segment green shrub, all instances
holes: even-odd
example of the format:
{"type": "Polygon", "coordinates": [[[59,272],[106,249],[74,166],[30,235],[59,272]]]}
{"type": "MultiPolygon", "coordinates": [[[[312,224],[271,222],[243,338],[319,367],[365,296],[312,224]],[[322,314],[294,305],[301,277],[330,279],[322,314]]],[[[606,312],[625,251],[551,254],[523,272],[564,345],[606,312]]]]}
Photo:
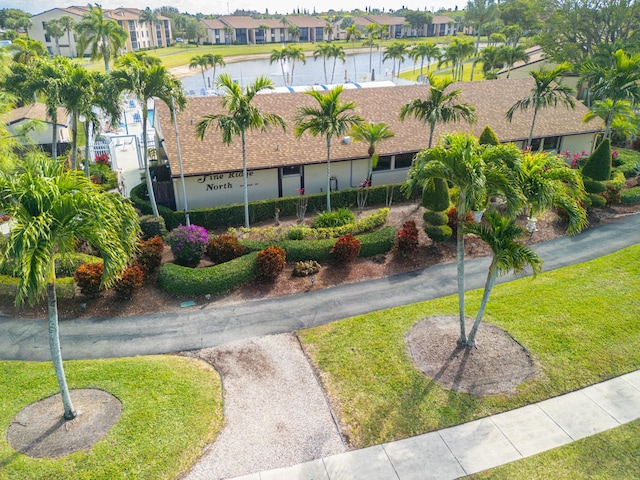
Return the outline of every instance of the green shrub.
{"type": "Polygon", "coordinates": [[[98,185],[101,190],[108,191],[117,188],[118,184],[118,180],[117,173],[112,170],[108,165],[101,163],[91,163],[89,167],[90,178],[93,183],[98,185]]]}
{"type": "Polygon", "coordinates": [[[143,286],[144,275],[142,269],[136,265],[128,265],[119,278],[115,281],[114,286],[115,291],[118,297],[124,299],[131,299],[135,291],[143,286]]]}
{"type": "Polygon", "coordinates": [[[449,217],[445,211],[440,211],[436,212],[427,210],[423,214],[423,219],[427,224],[434,225],[448,225],[449,217]]]}
{"type": "Polygon", "coordinates": [[[424,228],[425,232],[433,242],[443,242],[447,240],[452,236],[453,232],[451,228],[447,225],[426,225],[424,228]]]}
{"type": "Polygon", "coordinates": [[[603,140],[589,157],[582,169],[583,176],[598,181],[605,181],[610,179],[611,171],[611,151],[610,140],[607,138],[603,140]]]}
{"type": "Polygon", "coordinates": [[[154,236],[145,241],[144,239],[139,242],[139,248],[136,257],[136,263],[138,264],[145,275],[151,274],[161,265],[164,248],[164,242],[160,236],[154,236]]]}
{"type": "Polygon", "coordinates": [[[445,180],[438,178],[434,178],[432,183],[424,187],[422,198],[422,206],[433,211],[443,211],[449,208],[450,204],[450,199],[448,186],[445,180]]]}
{"type": "Polygon", "coordinates": [[[355,216],[348,208],[342,208],[329,212],[324,212],[315,217],[312,223],[312,228],[332,228],[354,223],[355,221],[355,216]]]}
{"type": "Polygon", "coordinates": [[[192,295],[219,294],[227,292],[253,279],[257,274],[257,267],[256,262],[257,252],[253,252],[225,263],[205,268],[198,268],[194,269],[180,266],[172,263],[166,263],[159,269],[158,281],[162,288],[175,295],[192,295]]]}
{"type": "Polygon", "coordinates": [[[587,193],[598,194],[602,193],[606,191],[606,186],[604,182],[592,180],[592,179],[585,178],[584,181],[585,190],[587,193]]]}
{"type": "Polygon", "coordinates": [[[606,200],[607,205],[620,204],[622,200],[621,199],[621,192],[624,187],[625,183],[625,178],[622,172],[617,171],[612,173],[612,179],[606,182],[605,181],[606,190],[603,194],[606,200]]]}
{"type": "Polygon", "coordinates": [[[491,145],[495,146],[501,144],[497,136],[490,126],[486,125],[479,138],[479,144],[484,145],[491,145]]]}
{"type": "Polygon", "coordinates": [[[391,226],[386,226],[378,231],[358,236],[361,244],[360,255],[361,257],[366,258],[385,253],[390,251],[395,246],[396,229],[391,226]]]}
{"type": "Polygon", "coordinates": [[[630,149],[618,148],[617,150],[618,154],[615,160],[616,168],[614,168],[614,172],[620,172],[627,178],[632,178],[637,176],[640,169],[640,153],[630,149]]]}
{"type": "Polygon", "coordinates": [[[351,234],[347,234],[338,238],[331,250],[332,257],[339,262],[349,262],[355,260],[359,255],[361,248],[361,244],[359,240],[351,234]]]}
{"type": "MultiPolygon", "coordinates": [[[[0,301],[14,302],[17,293],[20,280],[15,277],[7,275],[0,275],[0,301]]],[[[56,295],[58,299],[73,299],[75,296],[75,283],[73,278],[67,277],[56,279],[56,295]]]]}
{"type": "Polygon", "coordinates": [[[71,254],[60,255],[56,255],[55,260],[56,278],[73,277],[77,269],[83,264],[102,263],[103,260],[99,257],[81,253],[69,253],[71,254]]]}
{"type": "Polygon", "coordinates": [[[79,266],[74,275],[75,281],[80,289],[81,293],[86,296],[93,296],[98,294],[102,288],[101,283],[103,274],[104,266],[102,262],[97,263],[86,263],[79,266]]]}
{"type": "Polygon", "coordinates": [[[307,227],[303,226],[296,225],[291,227],[287,231],[287,238],[290,240],[302,240],[306,238],[311,229],[307,227]]]}
{"type": "Polygon", "coordinates": [[[272,245],[259,252],[257,258],[258,275],[263,279],[272,280],[278,276],[286,266],[286,252],[280,247],[276,245],[272,245]]]}
{"type": "Polygon", "coordinates": [[[631,205],[640,203],[640,186],[637,186],[627,190],[623,190],[621,193],[621,202],[624,204],[631,205]]]}
{"type": "Polygon", "coordinates": [[[243,255],[245,253],[246,247],[240,244],[236,236],[226,234],[221,235],[210,238],[206,248],[206,255],[215,263],[223,263],[243,255]]]}
{"type": "Polygon", "coordinates": [[[18,291],[19,279],[15,277],[7,275],[0,275],[0,298],[10,297],[12,302],[16,296],[18,291]]]}
{"type": "Polygon", "coordinates": [[[167,237],[168,242],[174,255],[174,259],[176,263],[183,266],[194,267],[198,265],[205,253],[209,237],[207,232],[203,227],[192,224],[188,226],[180,225],[171,231],[167,237]]]}
{"type": "Polygon", "coordinates": [[[142,233],[142,237],[145,241],[150,238],[158,236],[164,238],[165,238],[167,234],[167,230],[165,225],[165,221],[163,217],[156,217],[152,215],[145,215],[141,217],[139,221],[142,233]]]}
{"type": "Polygon", "coordinates": [[[596,208],[603,207],[606,205],[606,199],[603,195],[590,193],[589,192],[588,196],[591,203],[591,206],[596,208]]]}
{"type": "Polygon", "coordinates": [[[297,277],[303,277],[313,275],[319,272],[321,268],[320,264],[316,261],[312,260],[305,261],[299,261],[295,263],[292,274],[297,277]]]}

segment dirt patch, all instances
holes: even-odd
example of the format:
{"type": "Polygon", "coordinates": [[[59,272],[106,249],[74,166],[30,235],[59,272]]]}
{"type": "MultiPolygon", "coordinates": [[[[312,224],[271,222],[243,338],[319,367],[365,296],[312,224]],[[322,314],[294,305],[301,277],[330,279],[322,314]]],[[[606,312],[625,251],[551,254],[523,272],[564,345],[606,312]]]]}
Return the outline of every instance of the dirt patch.
{"type": "MultiPolygon", "coordinates": [[[[417,323],[405,335],[406,349],[409,356],[419,370],[445,388],[472,394],[479,397],[496,394],[513,394],[518,385],[536,376],[535,364],[529,352],[502,329],[485,321],[480,326],[476,339],[479,348],[461,346],[456,343],[459,337],[459,318],[455,316],[431,316],[417,323]]],[[[467,319],[467,326],[472,325],[474,319],[467,319]]]]}
{"type": "Polygon", "coordinates": [[[16,415],[9,424],[6,437],[12,448],[31,457],[42,458],[52,458],[65,456],[77,451],[91,448],[96,443],[103,438],[120,417],[122,412],[121,402],[115,397],[107,392],[97,389],[77,389],[70,392],[72,402],[77,412],[76,418],[70,421],[64,421],[61,395],[57,394],[29,405],[16,415]]]}

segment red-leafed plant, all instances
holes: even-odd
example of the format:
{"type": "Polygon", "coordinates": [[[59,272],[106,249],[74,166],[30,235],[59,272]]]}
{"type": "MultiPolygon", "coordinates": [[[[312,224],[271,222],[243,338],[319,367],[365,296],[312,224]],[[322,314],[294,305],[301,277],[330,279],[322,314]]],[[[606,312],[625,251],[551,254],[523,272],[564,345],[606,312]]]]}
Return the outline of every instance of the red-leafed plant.
{"type": "Polygon", "coordinates": [[[93,296],[98,294],[101,289],[101,282],[104,268],[103,263],[99,262],[97,263],[85,263],[80,265],[74,274],[74,278],[82,294],[86,296],[93,296]]]}
{"type": "Polygon", "coordinates": [[[417,249],[418,245],[418,230],[414,221],[410,220],[403,224],[403,228],[399,231],[397,236],[398,246],[399,251],[406,254],[413,251],[417,249]]]}
{"type": "MultiPolygon", "coordinates": [[[[458,225],[458,213],[456,207],[452,207],[447,211],[448,221],[448,225],[454,233],[457,229],[458,225]]],[[[465,216],[465,223],[473,223],[474,221],[473,215],[471,212],[467,212],[465,216]]]]}
{"type": "Polygon", "coordinates": [[[128,265],[125,269],[120,277],[115,281],[114,288],[118,297],[125,299],[131,299],[135,291],[143,286],[144,275],[141,269],[136,265],[128,265]]]}
{"type": "Polygon", "coordinates": [[[103,154],[96,155],[94,161],[95,159],[95,163],[100,164],[106,165],[110,167],[111,165],[109,157],[110,156],[106,153],[101,153],[103,154]]]}
{"type": "Polygon", "coordinates": [[[258,273],[261,278],[271,280],[276,278],[282,271],[285,267],[286,263],[286,252],[279,246],[274,245],[267,247],[258,253],[257,260],[258,273]]]}
{"type": "Polygon", "coordinates": [[[223,263],[243,255],[246,249],[246,247],[240,244],[236,236],[224,234],[209,239],[206,251],[207,256],[215,263],[223,263]]]}
{"type": "Polygon", "coordinates": [[[164,245],[162,238],[159,236],[154,236],[145,241],[146,240],[141,240],[139,244],[139,249],[136,258],[136,262],[140,267],[144,274],[148,275],[154,272],[161,264],[164,245]]]}
{"type": "Polygon", "coordinates": [[[334,246],[331,250],[331,253],[338,262],[349,262],[355,260],[359,255],[361,247],[361,243],[357,238],[350,234],[346,234],[338,238],[334,246]]]}

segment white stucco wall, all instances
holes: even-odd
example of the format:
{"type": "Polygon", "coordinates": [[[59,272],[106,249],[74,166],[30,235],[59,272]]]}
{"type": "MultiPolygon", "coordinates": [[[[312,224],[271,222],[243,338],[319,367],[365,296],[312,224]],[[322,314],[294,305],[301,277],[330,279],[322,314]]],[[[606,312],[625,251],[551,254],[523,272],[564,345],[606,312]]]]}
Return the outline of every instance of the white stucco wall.
{"type": "MultiPolygon", "coordinates": [[[[37,145],[51,144],[53,132],[53,128],[51,124],[46,122],[41,122],[43,127],[42,131],[31,131],[28,135],[30,141],[37,145]]],[[[61,143],[70,143],[70,128],[58,126],[57,132],[58,142],[61,143]]],[[[8,131],[11,135],[15,135],[19,134],[26,121],[20,121],[6,127],[8,131]]]]}
{"type": "Polygon", "coordinates": [[[595,144],[595,134],[584,134],[582,135],[576,135],[563,137],[560,147],[561,152],[568,150],[572,153],[579,153],[583,151],[581,150],[586,150],[588,154],[591,154],[594,148],[595,144]]]}

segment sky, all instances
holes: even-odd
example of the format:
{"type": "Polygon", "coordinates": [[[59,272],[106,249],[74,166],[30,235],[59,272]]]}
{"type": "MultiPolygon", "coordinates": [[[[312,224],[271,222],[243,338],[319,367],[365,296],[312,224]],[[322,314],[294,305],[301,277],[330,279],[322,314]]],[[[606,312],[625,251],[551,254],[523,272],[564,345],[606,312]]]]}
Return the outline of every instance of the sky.
{"type": "Polygon", "coordinates": [[[326,11],[330,9],[350,11],[354,9],[359,9],[364,11],[366,7],[385,9],[399,9],[403,6],[415,10],[422,10],[435,11],[442,8],[453,8],[457,5],[462,9],[466,4],[466,0],[396,0],[392,1],[378,0],[266,0],[259,2],[255,0],[238,0],[234,1],[214,0],[147,0],[140,3],[129,0],[94,0],[90,1],[56,0],[0,0],[0,8],[17,8],[32,14],[37,14],[56,7],[67,7],[73,5],[83,5],[97,3],[101,4],[103,8],[113,8],[133,6],[143,9],[148,6],[153,9],[166,5],[174,6],[182,13],[224,14],[231,13],[237,9],[253,9],[262,12],[267,8],[271,14],[278,13],[292,13],[299,8],[301,12],[306,9],[312,14],[315,8],[317,12],[326,11]]]}

